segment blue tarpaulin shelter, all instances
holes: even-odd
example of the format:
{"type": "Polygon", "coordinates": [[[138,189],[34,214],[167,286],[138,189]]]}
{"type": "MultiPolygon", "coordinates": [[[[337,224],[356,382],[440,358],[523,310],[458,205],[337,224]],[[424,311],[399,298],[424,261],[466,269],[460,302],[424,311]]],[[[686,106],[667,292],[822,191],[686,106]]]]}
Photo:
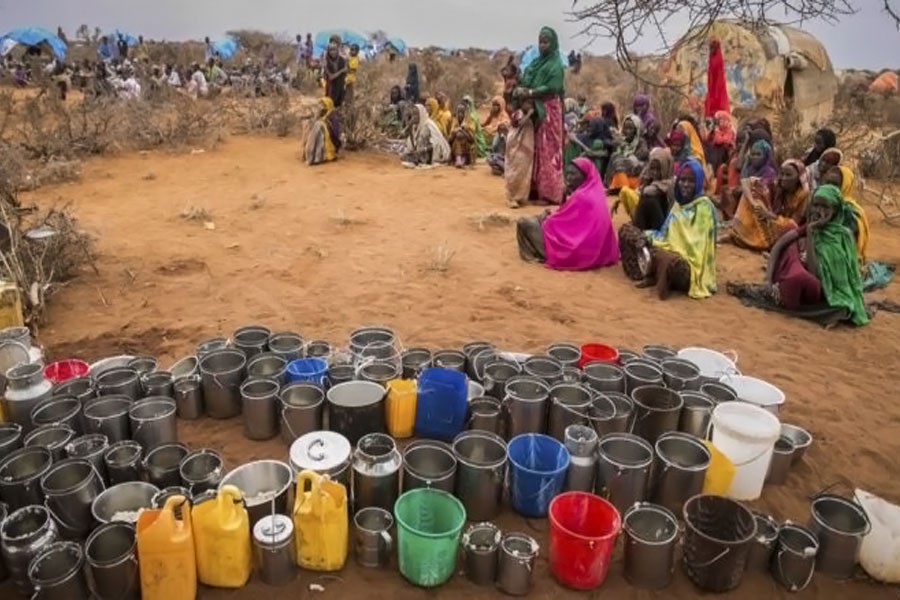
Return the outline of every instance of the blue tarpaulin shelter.
{"type": "Polygon", "coordinates": [[[128,33],[118,29],[117,29],[112,32],[107,34],[106,35],[110,43],[116,43],[120,36],[123,37],[126,43],[130,47],[136,47],[139,43],[138,38],[128,33]]]}
{"type": "MultiPolygon", "coordinates": [[[[521,53],[519,61],[519,66],[522,71],[539,56],[539,48],[535,45],[530,45],[521,53]]],[[[560,57],[564,66],[568,68],[568,58],[561,48],[559,52],[560,57]]]]}
{"type": "Polygon", "coordinates": [[[392,46],[398,53],[406,55],[407,50],[407,46],[404,40],[394,37],[396,38],[389,38],[386,43],[392,46]]]}
{"type": "Polygon", "coordinates": [[[31,27],[12,29],[4,35],[0,39],[8,39],[20,44],[28,46],[37,46],[46,45],[57,59],[62,59],[66,56],[67,47],[66,43],[55,34],[43,28],[31,27]]]}
{"type": "Polygon", "coordinates": [[[344,44],[358,44],[360,48],[364,48],[368,45],[368,41],[366,37],[354,31],[341,29],[322,31],[316,34],[314,41],[313,58],[320,58],[324,53],[327,48],[329,40],[332,36],[339,36],[344,44]]]}
{"type": "Polygon", "coordinates": [[[220,56],[222,60],[227,60],[233,57],[239,48],[239,44],[236,39],[229,37],[221,40],[213,41],[211,44],[214,52],[220,56]]]}

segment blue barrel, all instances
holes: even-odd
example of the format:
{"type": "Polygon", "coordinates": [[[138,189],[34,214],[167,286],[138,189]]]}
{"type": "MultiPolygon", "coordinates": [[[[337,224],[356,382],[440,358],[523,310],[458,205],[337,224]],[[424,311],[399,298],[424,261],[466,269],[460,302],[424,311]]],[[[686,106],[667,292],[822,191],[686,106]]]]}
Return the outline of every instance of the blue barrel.
{"type": "Polygon", "coordinates": [[[543,434],[527,433],[514,438],[508,443],[510,504],[515,511],[525,517],[540,518],[546,516],[552,499],[563,491],[567,471],[570,461],[570,454],[563,444],[554,438],[543,434]]]}
{"type": "Polygon", "coordinates": [[[423,370],[419,377],[414,432],[417,437],[451,441],[463,430],[466,418],[468,397],[468,389],[466,376],[460,372],[442,368],[429,368],[423,370]]]}
{"type": "Polygon", "coordinates": [[[309,382],[324,386],[328,370],[328,364],[326,360],[321,358],[305,358],[301,359],[296,359],[287,364],[286,372],[287,383],[304,382],[309,382]]]}

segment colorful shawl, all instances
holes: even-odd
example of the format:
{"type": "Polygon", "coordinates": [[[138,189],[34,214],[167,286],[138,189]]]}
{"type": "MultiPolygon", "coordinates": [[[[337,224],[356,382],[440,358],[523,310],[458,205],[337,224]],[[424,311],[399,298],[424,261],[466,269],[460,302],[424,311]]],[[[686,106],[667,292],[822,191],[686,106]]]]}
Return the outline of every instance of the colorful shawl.
{"type": "Polygon", "coordinates": [[[855,177],[851,169],[845,166],[838,166],[842,174],[842,184],[840,189],[844,202],[850,206],[851,210],[847,216],[850,222],[844,223],[849,227],[855,222],[856,237],[857,253],[861,264],[866,263],[866,252],[869,240],[870,232],[870,228],[864,208],[851,196],[854,187],[855,177]]]}
{"type": "Polygon", "coordinates": [[[849,231],[844,223],[853,218],[852,205],[847,203],[838,188],[828,183],[819,187],[814,194],[814,199],[821,199],[835,210],[835,216],[827,223],[819,227],[810,228],[809,233],[814,245],[817,267],[817,275],[821,283],[824,295],[829,306],[845,308],[850,314],[850,320],[856,325],[865,325],[869,320],[865,305],[856,248],[849,231]]]}
{"type": "Polygon", "coordinates": [[[715,113],[715,120],[716,126],[712,133],[711,140],[712,144],[721,146],[725,146],[733,148],[736,144],[736,133],[733,119],[730,113],[726,111],[720,110],[715,113]]]}
{"type": "Polygon", "coordinates": [[[753,177],[761,179],[764,183],[768,184],[773,183],[777,176],[777,172],[773,163],[773,150],[771,144],[764,140],[760,139],[752,144],[751,150],[758,150],[762,152],[764,157],[764,162],[758,167],[754,167],[750,161],[750,152],[747,152],[742,169],[741,174],[741,178],[749,178],[753,177]]]}
{"type": "MultiPolygon", "coordinates": [[[[540,35],[547,37],[550,41],[550,46],[546,54],[541,54],[527,66],[521,78],[520,85],[533,91],[536,95],[541,96],[552,93],[559,96],[562,102],[564,90],[564,66],[559,55],[559,43],[557,34],[554,29],[545,26],[540,31],[540,35]]],[[[543,100],[537,96],[534,100],[536,122],[540,123],[545,117],[546,113],[543,100]]]]}
{"type": "Polygon", "coordinates": [[[679,175],[689,168],[693,172],[695,179],[694,198],[683,198],[679,186],[675,185],[675,196],[677,201],[672,207],[665,221],[660,229],[649,233],[653,247],[679,255],[688,262],[691,271],[689,297],[697,299],[707,298],[716,292],[716,210],[711,200],[703,194],[705,179],[703,167],[696,159],[691,158],[680,168],[679,175]]]}
{"type": "Polygon", "coordinates": [[[334,111],[334,101],[326,96],[320,99],[320,105],[324,111],[322,115],[316,122],[307,142],[306,151],[306,160],[308,164],[312,165],[335,160],[340,143],[340,133],[339,124],[334,111]]]}
{"type": "Polygon", "coordinates": [[[704,169],[706,164],[705,154],[700,136],[693,124],[687,120],[682,120],[677,123],[677,128],[682,130],[689,140],[691,157],[695,158],[704,169]]]}
{"type": "Polygon", "coordinates": [[[449,161],[451,152],[447,140],[435,122],[429,118],[426,108],[421,104],[414,104],[418,115],[418,122],[412,129],[406,145],[406,152],[409,153],[426,149],[430,147],[432,151],[432,163],[437,164],[449,161]]]}
{"type": "Polygon", "coordinates": [[[462,99],[467,108],[466,122],[470,125],[474,134],[477,156],[480,157],[485,157],[489,151],[490,147],[482,130],[478,113],[473,98],[466,94],[462,99]]]}
{"type": "Polygon", "coordinates": [[[572,193],[561,207],[543,220],[542,227],[547,266],[559,270],[587,270],[615,264],[619,259],[619,249],[600,176],[590,159],[579,157],[572,162],[585,176],[585,181],[572,193]]]}
{"type": "Polygon", "coordinates": [[[710,40],[709,47],[710,52],[708,61],[707,80],[707,91],[704,104],[704,116],[708,118],[714,117],[719,112],[729,113],[730,109],[725,73],[724,58],[719,40],[715,38],[710,40]]]}
{"type": "Polygon", "coordinates": [[[427,110],[429,118],[433,120],[445,137],[449,139],[451,131],[453,117],[449,110],[442,109],[437,99],[433,97],[429,97],[426,101],[425,106],[427,110]]]}
{"type": "Polygon", "coordinates": [[[497,103],[500,107],[500,111],[499,115],[490,118],[489,122],[483,126],[483,130],[493,138],[500,126],[503,125],[510,126],[510,119],[506,109],[506,100],[501,96],[497,96],[492,99],[492,104],[497,103]]]}
{"type": "Polygon", "coordinates": [[[655,116],[651,109],[651,105],[650,98],[646,95],[640,94],[634,97],[633,106],[633,111],[641,118],[643,126],[642,130],[644,138],[647,143],[649,149],[660,148],[666,147],[664,143],[659,136],[659,125],[655,116]]]}

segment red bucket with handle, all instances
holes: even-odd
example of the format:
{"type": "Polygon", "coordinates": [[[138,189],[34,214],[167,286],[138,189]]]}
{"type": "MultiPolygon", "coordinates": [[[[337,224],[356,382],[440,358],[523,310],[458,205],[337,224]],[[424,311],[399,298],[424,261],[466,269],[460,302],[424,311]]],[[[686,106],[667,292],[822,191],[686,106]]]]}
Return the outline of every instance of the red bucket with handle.
{"type": "Polygon", "coordinates": [[[555,497],[549,507],[550,532],[549,541],[549,570],[561,585],[578,590],[592,590],[604,583],[621,526],[621,517],[616,508],[608,501],[596,495],[584,492],[566,492],[555,497]]]}
{"type": "Polygon", "coordinates": [[[44,368],[43,373],[45,377],[55,384],[61,383],[70,379],[87,375],[89,371],[89,365],[84,361],[77,359],[66,359],[51,363],[44,368]]]}
{"type": "Polygon", "coordinates": [[[596,361],[609,363],[618,364],[619,360],[619,354],[617,349],[609,345],[597,343],[586,343],[581,346],[581,353],[579,361],[579,368],[583,368],[585,364],[596,361]]]}

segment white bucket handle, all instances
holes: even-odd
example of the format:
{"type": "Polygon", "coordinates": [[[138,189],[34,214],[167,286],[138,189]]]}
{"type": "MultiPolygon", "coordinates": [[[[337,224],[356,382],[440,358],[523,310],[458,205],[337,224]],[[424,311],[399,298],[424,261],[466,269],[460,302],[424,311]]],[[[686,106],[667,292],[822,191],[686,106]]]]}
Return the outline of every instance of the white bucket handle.
{"type": "Polygon", "coordinates": [[[730,552],[731,548],[725,548],[721,553],[716,556],[711,560],[705,563],[692,565],[693,567],[698,568],[704,568],[708,567],[717,562],[726,556],[730,552]]]}
{"type": "Polygon", "coordinates": [[[736,350],[729,350],[725,350],[721,353],[727,358],[736,366],[738,362],[739,356],[736,350]]]}
{"type": "Polygon", "coordinates": [[[792,581],[788,581],[784,574],[782,562],[782,558],[786,551],[780,549],[777,554],[776,561],[779,574],[782,580],[788,582],[790,585],[789,592],[796,592],[804,590],[810,584],[815,572],[815,560],[813,560],[809,570],[809,573],[804,583],[798,585],[792,581]]]}

